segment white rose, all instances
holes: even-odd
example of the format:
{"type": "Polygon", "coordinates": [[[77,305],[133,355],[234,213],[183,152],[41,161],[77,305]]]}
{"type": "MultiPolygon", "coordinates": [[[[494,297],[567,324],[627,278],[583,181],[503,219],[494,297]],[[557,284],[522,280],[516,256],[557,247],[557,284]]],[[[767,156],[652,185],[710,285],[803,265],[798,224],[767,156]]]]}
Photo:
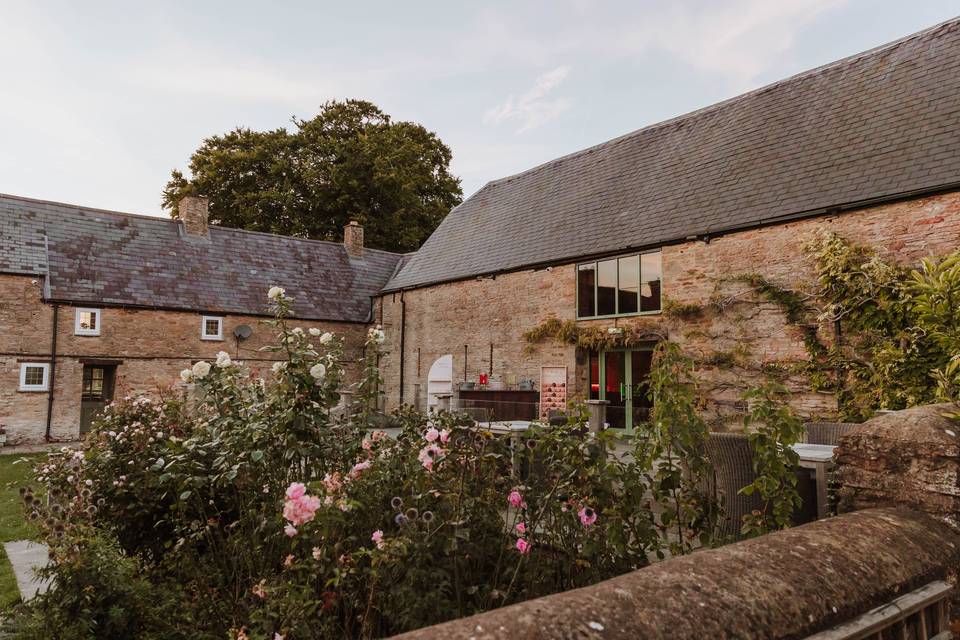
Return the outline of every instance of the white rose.
{"type": "Polygon", "coordinates": [[[328,332],[324,332],[320,337],[320,344],[327,345],[331,343],[334,337],[332,333],[328,332]]]}
{"type": "Polygon", "coordinates": [[[319,381],[323,379],[326,373],[326,368],[323,364],[317,363],[310,369],[310,373],[312,377],[319,381]]]}
{"type": "Polygon", "coordinates": [[[310,335],[315,337],[321,335],[321,333],[320,329],[316,328],[310,328],[309,331],[310,335]]]}
{"type": "Polygon", "coordinates": [[[286,362],[275,362],[272,366],[272,370],[275,375],[286,368],[286,362]]]}
{"type": "Polygon", "coordinates": [[[277,300],[281,298],[285,295],[285,289],[278,286],[272,286],[269,290],[267,295],[270,300],[277,300]]]}
{"type": "Polygon", "coordinates": [[[204,361],[199,361],[193,365],[192,369],[192,373],[195,378],[201,379],[210,373],[211,366],[208,362],[204,361]]]}
{"type": "Polygon", "coordinates": [[[192,372],[189,368],[181,371],[180,376],[181,380],[185,383],[190,383],[192,379],[192,372]]]}
{"type": "Polygon", "coordinates": [[[295,327],[292,331],[293,334],[300,336],[304,333],[302,328],[300,327],[295,327]]]}
{"type": "Polygon", "coordinates": [[[225,368],[231,366],[232,362],[230,357],[228,353],[224,351],[220,351],[217,355],[216,361],[216,365],[221,368],[225,368]]]}

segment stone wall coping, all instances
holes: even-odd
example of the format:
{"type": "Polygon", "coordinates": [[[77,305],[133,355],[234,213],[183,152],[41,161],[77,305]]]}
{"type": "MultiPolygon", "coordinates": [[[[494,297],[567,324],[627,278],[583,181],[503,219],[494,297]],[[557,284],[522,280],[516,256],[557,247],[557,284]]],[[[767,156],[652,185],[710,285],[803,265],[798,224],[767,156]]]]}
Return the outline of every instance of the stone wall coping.
{"type": "Polygon", "coordinates": [[[671,559],[591,586],[547,596],[397,636],[406,640],[594,638],[664,640],[715,638],[801,638],[853,618],[901,594],[938,579],[954,580],[960,557],[960,535],[949,526],[922,513],[903,508],[880,508],[850,513],[733,544],[671,559]]]}

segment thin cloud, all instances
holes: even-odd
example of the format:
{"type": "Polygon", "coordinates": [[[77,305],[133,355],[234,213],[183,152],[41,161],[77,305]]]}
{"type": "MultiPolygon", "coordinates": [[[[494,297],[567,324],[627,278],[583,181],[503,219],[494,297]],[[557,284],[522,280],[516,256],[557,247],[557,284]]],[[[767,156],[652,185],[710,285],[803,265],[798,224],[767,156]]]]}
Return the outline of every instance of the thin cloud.
{"type": "Polygon", "coordinates": [[[520,123],[520,127],[516,130],[517,134],[542,126],[569,109],[572,101],[564,97],[550,99],[550,94],[563,83],[569,72],[569,66],[560,66],[537,77],[532,87],[518,98],[511,94],[503,103],[490,109],[484,114],[483,121],[488,124],[497,124],[516,121],[520,123]]]}

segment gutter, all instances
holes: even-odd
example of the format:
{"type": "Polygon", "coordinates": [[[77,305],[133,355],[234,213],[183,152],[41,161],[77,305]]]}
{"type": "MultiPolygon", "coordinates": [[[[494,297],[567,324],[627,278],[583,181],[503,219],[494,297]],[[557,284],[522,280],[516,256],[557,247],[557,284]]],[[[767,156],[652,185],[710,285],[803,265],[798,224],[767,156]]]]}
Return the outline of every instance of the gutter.
{"type": "Polygon", "coordinates": [[[56,371],[57,338],[58,330],[59,304],[53,303],[50,367],[48,379],[48,397],[45,436],[47,442],[51,442],[51,433],[53,409],[55,393],[56,371]]]}
{"type": "Polygon", "coordinates": [[[405,358],[405,326],[406,310],[404,296],[405,292],[401,291],[400,298],[401,315],[400,324],[400,343],[399,347],[400,351],[399,360],[399,405],[402,406],[404,398],[404,380],[405,358]]]}

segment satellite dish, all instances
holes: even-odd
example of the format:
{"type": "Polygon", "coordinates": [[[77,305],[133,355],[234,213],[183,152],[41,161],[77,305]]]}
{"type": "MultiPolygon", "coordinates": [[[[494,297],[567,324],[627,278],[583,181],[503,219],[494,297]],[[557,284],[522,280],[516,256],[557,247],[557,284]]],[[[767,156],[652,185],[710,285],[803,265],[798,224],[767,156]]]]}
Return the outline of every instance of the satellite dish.
{"type": "Polygon", "coordinates": [[[252,328],[248,325],[242,324],[235,327],[233,333],[235,337],[241,340],[249,338],[253,332],[252,328]]]}

